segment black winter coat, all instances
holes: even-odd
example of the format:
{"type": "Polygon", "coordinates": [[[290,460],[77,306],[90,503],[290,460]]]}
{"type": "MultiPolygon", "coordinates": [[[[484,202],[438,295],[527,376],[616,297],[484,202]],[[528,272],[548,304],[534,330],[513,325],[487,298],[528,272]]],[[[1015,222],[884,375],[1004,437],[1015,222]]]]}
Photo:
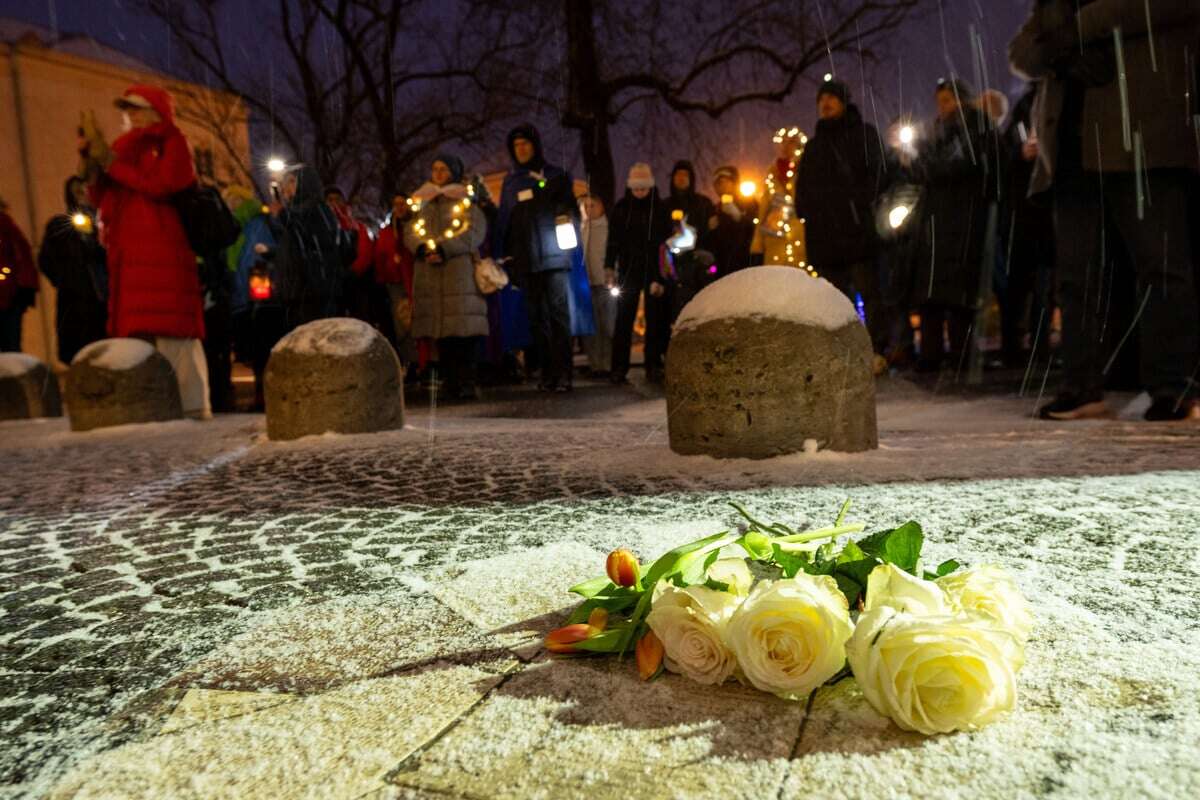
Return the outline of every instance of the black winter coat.
{"type": "Polygon", "coordinates": [[[57,215],[47,224],[38,256],[39,269],[56,289],[56,328],[59,360],[69,364],[77,352],[92,342],[106,338],[107,304],[106,250],[100,245],[96,235],[76,227],[69,215],[57,215]]]}
{"type": "Polygon", "coordinates": [[[691,185],[689,190],[681,192],[672,187],[669,195],[665,202],[669,214],[675,211],[682,211],[688,224],[696,230],[698,239],[696,249],[707,249],[709,230],[709,221],[716,213],[715,206],[709,198],[696,190],[695,173],[691,162],[681,161],[674,166],[671,175],[682,169],[689,173],[691,185]]]}
{"type": "Polygon", "coordinates": [[[996,156],[999,147],[994,129],[986,115],[977,109],[964,106],[961,113],[946,121],[938,120],[913,166],[914,175],[922,187],[914,233],[912,304],[936,303],[976,308],[980,302],[981,280],[989,218],[999,192],[996,156]]]}
{"type": "Polygon", "coordinates": [[[842,118],[835,120],[820,120],[800,159],[795,192],[796,215],[805,219],[805,231],[808,260],[819,272],[830,272],[839,267],[870,260],[875,255],[877,239],[875,231],[874,205],[882,188],[885,170],[881,141],[875,128],[864,122],[857,107],[851,104],[842,118]]]}
{"type": "Polygon", "coordinates": [[[704,240],[706,247],[713,254],[718,270],[718,275],[722,277],[749,266],[750,262],[750,250],[755,231],[755,218],[758,212],[757,202],[735,195],[734,202],[742,214],[737,219],[726,213],[720,205],[716,206],[715,214],[718,226],[709,230],[704,240]]]}
{"type": "Polygon", "coordinates": [[[622,285],[636,290],[644,288],[659,275],[659,248],[672,231],[670,215],[665,204],[658,196],[656,188],[646,198],[636,199],[629,190],[617,203],[609,215],[609,233],[605,261],[605,269],[616,269],[622,285]]]}
{"type": "Polygon", "coordinates": [[[276,277],[290,328],[312,321],[341,315],[343,286],[349,265],[356,255],[356,245],[352,236],[341,228],[335,215],[322,198],[322,185],[314,169],[301,166],[296,193],[290,204],[279,217],[280,230],[275,231],[279,246],[275,257],[276,277]]]}

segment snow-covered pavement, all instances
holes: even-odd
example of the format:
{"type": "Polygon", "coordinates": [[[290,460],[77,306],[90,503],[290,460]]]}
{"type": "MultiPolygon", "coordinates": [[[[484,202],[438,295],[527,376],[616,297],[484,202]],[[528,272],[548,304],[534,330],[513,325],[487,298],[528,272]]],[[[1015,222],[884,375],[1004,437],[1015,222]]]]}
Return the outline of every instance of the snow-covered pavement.
{"type": "Polygon", "coordinates": [[[936,396],[899,381],[880,392],[880,450],[856,456],[821,453],[755,463],[676,457],[667,450],[664,402],[617,390],[584,389],[562,406],[509,403],[410,411],[405,431],[268,443],[261,417],[247,415],[71,434],[62,420],[0,424],[0,797],[174,797],[885,796],[1195,796],[1200,790],[1195,744],[1200,733],[1200,565],[1200,426],[1123,420],[1059,425],[1029,420],[1034,398],[936,396]],[[672,677],[641,685],[629,663],[547,660],[537,643],[570,603],[565,586],[603,570],[603,553],[627,545],[644,558],[732,524],[728,498],[785,521],[825,520],[847,495],[869,529],[917,518],[927,530],[929,555],[999,562],[1013,570],[1038,612],[1019,712],[981,733],[921,741],[872,714],[850,681],[819,691],[806,708],[731,686],[705,691],[672,677]]]}

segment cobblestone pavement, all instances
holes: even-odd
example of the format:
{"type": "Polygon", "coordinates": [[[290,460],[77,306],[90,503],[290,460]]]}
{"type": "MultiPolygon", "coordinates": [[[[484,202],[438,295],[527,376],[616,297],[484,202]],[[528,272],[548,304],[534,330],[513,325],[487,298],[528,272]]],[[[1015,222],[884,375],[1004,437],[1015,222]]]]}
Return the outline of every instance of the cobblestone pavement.
{"type": "MultiPolygon", "coordinates": [[[[262,417],[240,416],[71,435],[61,421],[0,424],[0,796],[41,796],[73,763],[143,736],[151,716],[140,711],[161,704],[181,672],[264,619],[292,608],[351,596],[425,596],[430,582],[455,577],[460,564],[567,544],[598,553],[626,543],[653,553],[729,520],[724,504],[733,492],[752,495],[755,507],[793,519],[817,519],[851,493],[858,515],[880,525],[916,516],[940,526],[945,544],[988,555],[987,531],[1004,531],[1034,552],[1039,536],[1086,528],[1111,544],[1113,529],[1098,520],[1097,502],[1154,510],[1167,526],[1195,525],[1198,473],[1200,429],[1120,422],[1044,428],[1019,417],[1028,402],[1002,399],[942,400],[930,409],[901,392],[881,402],[881,451],[861,457],[821,454],[756,464],[676,458],[667,452],[660,402],[631,396],[621,403],[599,403],[592,418],[532,420],[481,418],[480,407],[414,411],[405,431],[373,436],[316,438],[285,444],[265,442],[262,417]],[[1098,488],[1086,476],[1159,475],[1098,488]],[[1001,479],[1018,479],[1019,491],[995,488],[1001,479]],[[1088,495],[1092,509],[1077,507],[1077,496],[1088,495]]],[[[491,659],[510,645],[480,644],[491,659]]]]}

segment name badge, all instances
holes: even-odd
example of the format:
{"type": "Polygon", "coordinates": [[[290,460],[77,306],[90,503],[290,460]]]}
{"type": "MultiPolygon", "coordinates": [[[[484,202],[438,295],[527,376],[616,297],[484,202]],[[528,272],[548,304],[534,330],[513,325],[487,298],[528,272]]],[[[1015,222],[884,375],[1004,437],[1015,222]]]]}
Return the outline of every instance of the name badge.
{"type": "Polygon", "coordinates": [[[522,202],[527,201],[533,199],[534,195],[532,189],[520,190],[517,196],[517,201],[522,202]]]}

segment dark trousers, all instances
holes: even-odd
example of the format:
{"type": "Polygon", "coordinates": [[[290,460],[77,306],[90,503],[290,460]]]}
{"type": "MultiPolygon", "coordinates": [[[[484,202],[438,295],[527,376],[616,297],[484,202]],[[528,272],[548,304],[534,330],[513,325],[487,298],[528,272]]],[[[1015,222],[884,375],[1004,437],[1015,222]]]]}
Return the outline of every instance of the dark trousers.
{"type": "Polygon", "coordinates": [[[570,289],[570,270],[554,270],[531,273],[528,279],[527,300],[535,351],[540,358],[542,373],[541,380],[544,386],[570,385],[572,381],[572,357],[569,295],[570,289]]]}
{"type": "Polygon", "coordinates": [[[477,361],[477,351],[481,337],[446,337],[437,340],[438,350],[438,368],[445,385],[446,393],[452,394],[473,392],[476,383],[477,361]]]}
{"type": "Polygon", "coordinates": [[[949,356],[956,364],[964,358],[969,342],[971,328],[976,312],[969,307],[934,303],[919,306],[921,336],[920,363],[926,366],[935,366],[941,363],[945,355],[943,348],[943,324],[945,324],[950,346],[949,356]]]}
{"type": "Polygon", "coordinates": [[[617,311],[614,329],[612,359],[612,374],[617,377],[627,376],[630,365],[633,331],[640,302],[644,302],[646,332],[644,342],[645,367],[647,371],[661,369],[670,334],[670,321],[669,300],[666,296],[657,298],[650,295],[649,290],[643,288],[645,282],[641,275],[620,276],[621,292],[617,301],[617,311]]]}
{"type": "Polygon", "coordinates": [[[881,285],[878,266],[873,259],[849,264],[827,266],[820,273],[853,302],[856,294],[861,296],[866,325],[875,353],[882,353],[887,350],[889,339],[889,320],[883,308],[881,285]]]}
{"type": "Polygon", "coordinates": [[[204,311],[205,323],[205,335],[203,346],[208,368],[210,401],[212,411],[219,413],[226,413],[234,411],[234,397],[232,381],[232,345],[233,327],[232,316],[227,300],[222,300],[212,307],[204,311]]]}
{"type": "Polygon", "coordinates": [[[22,325],[22,319],[25,309],[20,307],[0,310],[0,352],[17,352],[21,351],[22,325]]]}
{"type": "Polygon", "coordinates": [[[1200,337],[1188,210],[1189,174],[1182,170],[1150,170],[1143,174],[1145,181],[1143,209],[1139,220],[1137,175],[1121,173],[1097,174],[1080,173],[1058,177],[1054,199],[1055,225],[1060,234],[1057,238],[1057,294],[1062,313],[1063,390],[1089,396],[1101,394],[1106,366],[1130,330],[1108,329],[1104,286],[1112,281],[1103,274],[1109,246],[1124,245],[1137,278],[1136,325],[1140,327],[1141,384],[1155,399],[1177,399],[1194,393],[1191,383],[1200,353],[1200,337]],[[1113,244],[1102,237],[1106,225],[1121,240],[1113,244]]]}

